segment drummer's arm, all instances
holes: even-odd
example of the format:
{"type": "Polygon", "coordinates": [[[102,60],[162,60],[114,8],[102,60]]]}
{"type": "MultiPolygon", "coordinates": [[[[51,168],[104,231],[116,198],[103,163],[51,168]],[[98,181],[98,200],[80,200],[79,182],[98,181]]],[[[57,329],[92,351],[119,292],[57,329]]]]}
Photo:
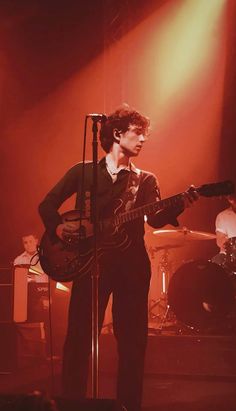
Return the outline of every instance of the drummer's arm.
{"type": "Polygon", "coordinates": [[[216,231],[216,241],[217,245],[220,249],[221,251],[225,251],[224,245],[226,242],[228,238],[226,234],[222,232],[218,231],[216,231]]]}

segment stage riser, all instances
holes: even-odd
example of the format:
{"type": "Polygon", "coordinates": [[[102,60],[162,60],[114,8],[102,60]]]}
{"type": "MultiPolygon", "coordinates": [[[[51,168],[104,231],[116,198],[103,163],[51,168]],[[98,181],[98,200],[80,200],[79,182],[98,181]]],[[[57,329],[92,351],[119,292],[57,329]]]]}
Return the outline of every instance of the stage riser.
{"type": "MultiPolygon", "coordinates": [[[[208,336],[149,336],[146,355],[145,368],[145,375],[163,375],[184,376],[223,377],[236,377],[236,337],[208,336]]],[[[100,338],[100,371],[105,373],[109,372],[114,374],[117,366],[116,347],[115,338],[111,335],[102,335],[100,338]]]]}
{"type": "Polygon", "coordinates": [[[160,337],[149,337],[146,359],[146,373],[155,374],[185,375],[222,377],[229,376],[236,376],[236,338],[212,337],[178,336],[160,337]]]}
{"type": "MultiPolygon", "coordinates": [[[[149,336],[148,341],[145,364],[145,375],[166,375],[181,376],[188,375],[193,376],[216,377],[231,377],[236,378],[236,337],[210,336],[149,336]]],[[[0,362],[0,372],[10,372],[18,367],[23,367],[26,363],[31,361],[35,358],[39,360],[45,358],[45,340],[41,338],[38,324],[30,325],[26,323],[21,325],[2,323],[0,326],[1,337],[0,362]]],[[[100,340],[99,365],[100,369],[100,373],[105,373],[116,374],[117,364],[116,342],[113,335],[101,335],[100,340]]]]}
{"type": "Polygon", "coordinates": [[[56,405],[56,411],[125,411],[124,407],[121,406],[117,401],[109,399],[98,399],[74,400],[69,400],[61,398],[56,398],[52,400],[45,397],[41,394],[36,395],[32,394],[24,395],[6,395],[0,396],[0,411],[6,411],[39,410],[54,410],[56,405]],[[49,401],[54,401],[55,407],[49,401]]]}
{"type": "Polygon", "coordinates": [[[81,401],[72,401],[64,399],[58,398],[55,399],[55,400],[58,410],[59,411],[123,411],[124,409],[117,401],[108,399],[87,400],[81,401]]]}
{"type": "Polygon", "coordinates": [[[17,346],[17,332],[16,325],[11,323],[0,323],[1,342],[0,345],[0,373],[6,373],[11,372],[17,368],[18,357],[17,352],[18,351],[17,346]]]}

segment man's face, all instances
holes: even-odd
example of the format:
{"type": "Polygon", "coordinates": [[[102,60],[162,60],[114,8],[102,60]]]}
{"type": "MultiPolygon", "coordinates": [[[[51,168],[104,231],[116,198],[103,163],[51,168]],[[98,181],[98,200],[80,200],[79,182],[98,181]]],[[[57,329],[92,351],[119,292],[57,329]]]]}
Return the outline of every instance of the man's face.
{"type": "Polygon", "coordinates": [[[23,244],[25,251],[32,255],[37,251],[38,239],[37,239],[32,235],[28,235],[30,236],[25,236],[22,238],[23,244]]]}
{"type": "Polygon", "coordinates": [[[142,128],[136,125],[130,125],[127,131],[125,132],[121,132],[120,135],[120,139],[119,144],[121,149],[123,153],[129,157],[135,156],[139,156],[138,155],[142,148],[144,142],[146,141],[147,137],[144,133],[142,128]]]}

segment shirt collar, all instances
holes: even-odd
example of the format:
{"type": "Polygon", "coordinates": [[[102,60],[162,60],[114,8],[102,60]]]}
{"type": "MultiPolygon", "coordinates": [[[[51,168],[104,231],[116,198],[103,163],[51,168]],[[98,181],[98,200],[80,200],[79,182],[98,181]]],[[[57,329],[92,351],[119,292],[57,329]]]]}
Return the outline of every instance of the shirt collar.
{"type": "Polygon", "coordinates": [[[135,166],[131,161],[128,166],[123,166],[119,167],[119,169],[116,168],[113,161],[112,160],[109,155],[106,155],[105,159],[104,157],[104,162],[106,166],[109,170],[110,173],[114,174],[114,175],[119,173],[122,170],[131,171],[137,174],[141,173],[139,172],[141,171],[137,168],[135,166]]]}

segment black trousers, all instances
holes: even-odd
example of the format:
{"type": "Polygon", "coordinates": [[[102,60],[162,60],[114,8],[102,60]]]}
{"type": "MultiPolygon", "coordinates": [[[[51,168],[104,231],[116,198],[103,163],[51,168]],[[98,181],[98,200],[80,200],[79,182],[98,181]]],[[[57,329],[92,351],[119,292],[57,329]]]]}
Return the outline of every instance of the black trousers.
{"type": "MultiPolygon", "coordinates": [[[[131,248],[125,252],[114,252],[102,257],[100,264],[99,293],[99,331],[101,329],[106,307],[111,293],[113,293],[113,304],[112,309],[114,333],[117,341],[118,355],[117,398],[130,411],[138,411],[141,405],[145,350],[147,339],[148,295],[150,279],[150,263],[144,246],[131,248]]],[[[63,395],[69,398],[86,398],[89,358],[91,351],[91,279],[88,275],[73,282],[69,311],[68,329],[64,347],[63,370],[63,395]]]]}

